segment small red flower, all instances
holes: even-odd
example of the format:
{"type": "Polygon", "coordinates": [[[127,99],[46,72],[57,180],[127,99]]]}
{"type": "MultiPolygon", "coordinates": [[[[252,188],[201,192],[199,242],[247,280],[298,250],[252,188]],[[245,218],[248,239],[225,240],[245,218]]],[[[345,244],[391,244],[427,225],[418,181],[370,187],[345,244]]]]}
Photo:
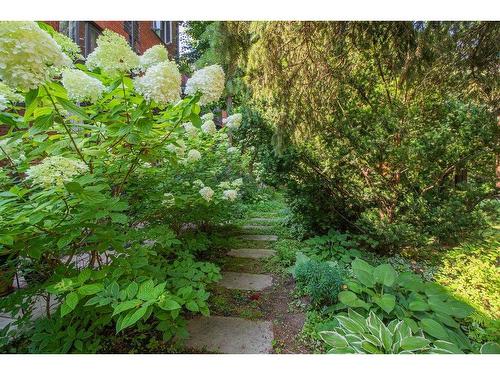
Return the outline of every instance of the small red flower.
{"type": "Polygon", "coordinates": [[[250,300],[254,301],[259,300],[261,295],[259,294],[261,293],[255,293],[250,296],[250,300]]]}

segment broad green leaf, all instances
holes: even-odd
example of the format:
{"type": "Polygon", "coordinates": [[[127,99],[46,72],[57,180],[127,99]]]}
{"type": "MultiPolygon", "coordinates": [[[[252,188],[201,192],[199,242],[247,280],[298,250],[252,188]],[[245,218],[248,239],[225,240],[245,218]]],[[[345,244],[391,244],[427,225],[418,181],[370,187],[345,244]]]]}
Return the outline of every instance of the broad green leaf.
{"type": "Polygon", "coordinates": [[[449,314],[459,319],[462,319],[467,317],[473,313],[474,309],[469,305],[463,302],[457,300],[453,300],[448,302],[448,305],[450,309],[449,314]]]}
{"type": "Polygon", "coordinates": [[[341,348],[347,348],[349,345],[347,340],[343,336],[336,332],[332,331],[322,331],[324,332],[319,332],[319,335],[324,342],[333,347],[338,349],[341,348]]]}
{"type": "Polygon", "coordinates": [[[443,326],[435,320],[427,318],[425,318],[421,320],[421,325],[423,330],[430,335],[438,339],[444,340],[446,341],[449,337],[449,336],[443,326]]]}
{"type": "Polygon", "coordinates": [[[85,296],[93,295],[98,293],[104,289],[103,285],[98,283],[94,283],[96,284],[92,284],[84,285],[78,288],[78,290],[77,290],[80,295],[85,296]]]}
{"type": "Polygon", "coordinates": [[[429,310],[429,305],[425,302],[420,300],[416,300],[409,303],[409,310],[414,311],[420,311],[420,312],[429,310]]]}
{"type": "Polygon", "coordinates": [[[434,346],[439,349],[448,351],[449,352],[455,354],[461,354],[465,353],[454,344],[447,341],[437,340],[433,342],[434,346]]]}
{"type": "Polygon", "coordinates": [[[400,343],[400,347],[405,350],[409,350],[412,351],[417,350],[421,350],[428,347],[430,341],[424,338],[425,337],[413,336],[409,336],[411,337],[406,337],[402,339],[400,343]]]}
{"type": "Polygon", "coordinates": [[[75,292],[71,292],[69,293],[68,293],[64,301],[61,306],[61,317],[63,317],[75,309],[78,303],[79,299],[78,294],[75,292]]]}
{"type": "Polygon", "coordinates": [[[382,351],[381,351],[376,347],[374,345],[367,341],[366,341],[362,343],[362,347],[367,353],[372,354],[382,354],[382,351]]]}
{"type": "Polygon", "coordinates": [[[134,281],[133,281],[127,286],[126,291],[128,298],[132,298],[135,297],[135,296],[138,291],[138,284],[134,281]]]}
{"type": "Polygon", "coordinates": [[[124,311],[126,311],[130,309],[135,308],[141,305],[142,301],[138,299],[133,299],[135,300],[130,300],[122,302],[116,305],[114,308],[112,316],[114,316],[124,311]]]}
{"type": "Polygon", "coordinates": [[[394,295],[389,294],[385,294],[381,297],[374,297],[373,300],[376,304],[380,306],[386,313],[390,313],[394,308],[396,304],[396,299],[394,295]]]}
{"type": "Polygon", "coordinates": [[[339,293],[338,297],[339,301],[349,307],[356,308],[356,307],[360,307],[364,308],[368,310],[369,306],[368,304],[358,298],[355,293],[354,293],[350,291],[343,291],[339,293]]]}
{"type": "Polygon", "coordinates": [[[187,309],[193,312],[198,312],[199,310],[199,308],[198,304],[194,301],[191,301],[187,302],[186,305],[185,305],[187,309]]]}
{"type": "Polygon", "coordinates": [[[158,303],[158,306],[162,309],[168,311],[179,309],[181,308],[181,305],[175,301],[170,299],[166,299],[158,303]]]}
{"type": "Polygon", "coordinates": [[[134,311],[130,312],[124,317],[119,326],[117,324],[117,333],[133,325],[134,324],[146,314],[148,308],[147,306],[143,306],[138,309],[134,311]]]}
{"type": "Polygon", "coordinates": [[[137,298],[141,299],[145,301],[153,298],[154,282],[153,280],[147,280],[140,285],[139,288],[137,295],[137,298]]]}
{"type": "Polygon", "coordinates": [[[500,346],[498,343],[492,342],[487,342],[481,346],[480,353],[483,354],[500,354],[500,346]]]}
{"type": "Polygon", "coordinates": [[[353,333],[360,333],[364,332],[364,325],[359,324],[359,323],[352,319],[341,315],[336,316],[336,318],[339,322],[342,327],[346,330],[353,333]]]}
{"type": "Polygon", "coordinates": [[[393,267],[389,264],[382,264],[378,266],[373,270],[373,277],[376,283],[379,283],[389,287],[393,285],[397,277],[397,274],[393,267]]]}
{"type": "Polygon", "coordinates": [[[358,281],[365,285],[369,287],[373,287],[375,281],[373,275],[374,268],[366,262],[358,258],[352,262],[352,270],[358,281]]]}
{"type": "Polygon", "coordinates": [[[89,268],[85,268],[85,269],[81,271],[77,277],[77,281],[81,284],[88,280],[89,279],[91,275],[91,271],[89,268]]]}
{"type": "Polygon", "coordinates": [[[82,108],[67,100],[61,97],[57,96],[56,99],[59,103],[65,109],[69,112],[85,120],[91,120],[90,118],[82,108]]]}

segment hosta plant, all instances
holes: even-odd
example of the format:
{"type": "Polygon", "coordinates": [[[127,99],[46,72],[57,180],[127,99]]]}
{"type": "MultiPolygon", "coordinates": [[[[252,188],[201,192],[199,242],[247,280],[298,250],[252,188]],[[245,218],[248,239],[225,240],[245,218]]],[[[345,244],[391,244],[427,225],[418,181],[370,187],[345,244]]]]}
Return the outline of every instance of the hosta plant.
{"type": "Polygon", "coordinates": [[[463,353],[456,345],[450,342],[442,340],[431,340],[425,337],[422,331],[413,332],[408,324],[401,320],[395,319],[391,321],[386,325],[380,320],[375,312],[371,311],[366,318],[352,310],[348,309],[347,315],[339,315],[335,317],[338,325],[339,326],[330,331],[323,331],[319,333],[320,337],[330,348],[328,353],[339,354],[357,353],[374,354],[401,354],[424,353],[458,354],[463,353]]]}
{"type": "Polygon", "coordinates": [[[375,267],[360,259],[356,259],[352,264],[353,279],[347,282],[347,289],[339,293],[339,303],[331,307],[330,311],[339,311],[351,308],[363,313],[371,312],[375,313],[385,322],[396,318],[405,322],[410,328],[413,333],[423,331],[426,336],[433,339],[448,341],[453,343],[463,351],[473,351],[472,344],[462,329],[463,320],[475,310],[465,303],[456,299],[441,286],[437,284],[423,281],[421,277],[410,272],[397,273],[390,264],[382,264],[375,267]]]}

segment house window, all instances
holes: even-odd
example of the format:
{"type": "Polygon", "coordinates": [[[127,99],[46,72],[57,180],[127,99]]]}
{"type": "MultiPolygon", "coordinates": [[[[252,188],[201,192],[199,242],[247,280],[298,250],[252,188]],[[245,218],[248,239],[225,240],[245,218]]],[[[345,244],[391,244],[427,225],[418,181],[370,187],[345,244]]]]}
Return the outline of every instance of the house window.
{"type": "Polygon", "coordinates": [[[97,45],[96,43],[97,39],[101,32],[95,25],[89,22],[85,22],[85,57],[86,57],[91,53],[93,52],[97,45]]]}
{"type": "Polygon", "coordinates": [[[134,51],[138,51],[136,47],[139,42],[139,22],[137,21],[124,21],[124,29],[125,31],[128,35],[128,40],[130,45],[134,51]]]}
{"type": "Polygon", "coordinates": [[[73,40],[74,42],[78,44],[79,34],[78,25],[78,21],[60,21],[59,24],[59,32],[67,36],[73,40]]]}
{"type": "Polygon", "coordinates": [[[152,25],[152,29],[165,44],[169,44],[172,43],[172,22],[170,21],[153,21],[152,25]]]}

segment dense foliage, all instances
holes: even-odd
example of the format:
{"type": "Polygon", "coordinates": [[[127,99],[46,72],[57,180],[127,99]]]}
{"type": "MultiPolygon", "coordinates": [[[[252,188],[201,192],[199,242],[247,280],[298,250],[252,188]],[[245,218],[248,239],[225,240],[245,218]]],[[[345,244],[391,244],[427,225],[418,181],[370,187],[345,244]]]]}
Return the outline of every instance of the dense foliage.
{"type": "MultiPolygon", "coordinates": [[[[272,177],[267,181],[286,186],[290,207],[306,233],[326,232],[332,227],[370,236],[379,243],[378,249],[382,251],[396,250],[406,246],[420,246],[430,241],[454,242],[484,225],[484,216],[477,205],[495,194],[495,156],[498,151],[498,129],[495,110],[498,106],[497,57],[499,28],[493,23],[391,22],[387,23],[311,22],[256,22],[245,29],[255,42],[249,47],[244,60],[245,78],[256,109],[265,119],[258,126],[270,128],[274,135],[272,142],[277,155],[259,155],[272,177]]],[[[230,36],[242,34],[241,25],[229,30],[230,36]]]]}

